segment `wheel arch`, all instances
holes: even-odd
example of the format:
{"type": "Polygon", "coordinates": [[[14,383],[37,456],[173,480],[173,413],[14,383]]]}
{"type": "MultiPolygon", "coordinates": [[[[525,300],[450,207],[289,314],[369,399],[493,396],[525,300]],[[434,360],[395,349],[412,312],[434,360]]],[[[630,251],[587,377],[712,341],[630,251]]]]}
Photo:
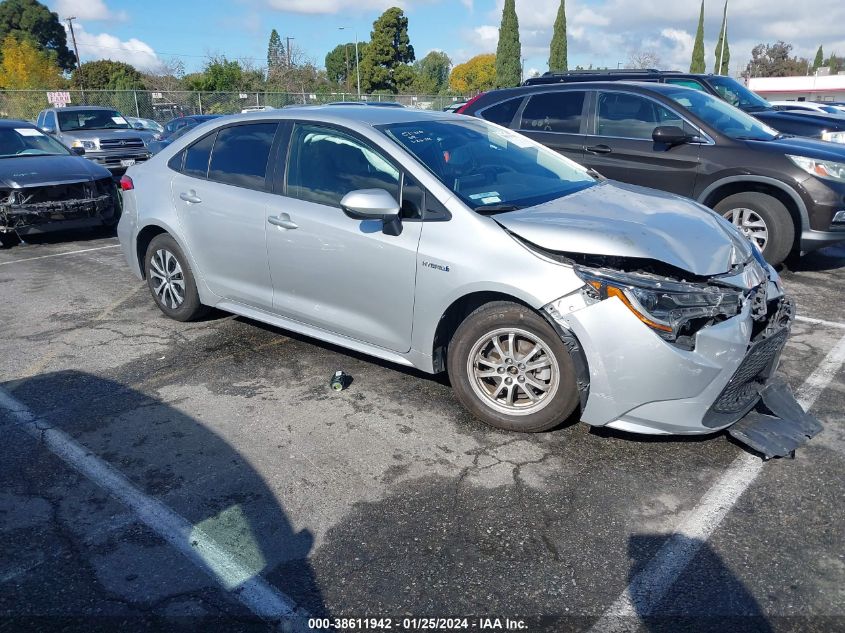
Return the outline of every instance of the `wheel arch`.
{"type": "Polygon", "coordinates": [[[504,301],[523,306],[541,316],[561,338],[570,355],[575,367],[580,401],[580,410],[583,411],[589,394],[590,379],[588,362],[582,347],[574,332],[563,327],[552,319],[545,311],[536,309],[519,297],[499,291],[476,291],[462,296],[451,303],[441,317],[436,329],[432,346],[432,361],[434,373],[438,373],[446,370],[446,361],[448,346],[460,324],[473,312],[481,306],[491,303],[504,301]]]}
{"type": "Polygon", "coordinates": [[[162,226],[155,224],[150,224],[139,230],[136,240],[136,256],[142,277],[146,280],[145,259],[147,250],[150,244],[155,237],[161,234],[169,234],[173,238],[173,234],[162,226]]]}
{"type": "Polygon", "coordinates": [[[795,243],[793,249],[797,247],[802,232],[809,228],[809,217],[806,205],[797,192],[782,182],[773,178],[761,176],[733,176],[716,181],[702,191],[698,198],[699,202],[711,208],[729,196],[740,193],[755,192],[772,196],[784,205],[792,218],[795,231],[795,243]]]}

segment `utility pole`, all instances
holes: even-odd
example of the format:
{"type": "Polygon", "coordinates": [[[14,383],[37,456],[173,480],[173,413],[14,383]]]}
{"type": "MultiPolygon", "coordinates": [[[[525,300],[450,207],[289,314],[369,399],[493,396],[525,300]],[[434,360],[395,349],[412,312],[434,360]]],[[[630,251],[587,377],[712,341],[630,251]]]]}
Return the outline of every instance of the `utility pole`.
{"type": "Polygon", "coordinates": [[[84,90],[83,73],[81,66],[82,64],[79,54],[73,26],[73,20],[77,19],[76,16],[71,16],[66,18],[71,35],[76,58],[79,78],[79,83],[83,102],[86,102],[84,90]]]}
{"type": "MultiPolygon", "coordinates": [[[[360,62],[358,48],[358,40],[357,31],[358,30],[354,31],[355,35],[355,60],[356,64],[357,86],[358,99],[361,100],[361,90],[360,67],[360,62]]],[[[338,27],[339,30],[348,30],[348,27],[338,27]]]]}
{"type": "Polygon", "coordinates": [[[286,48],[287,64],[290,69],[291,63],[291,51],[290,44],[291,40],[294,40],[295,38],[290,36],[286,36],[286,48]]]}

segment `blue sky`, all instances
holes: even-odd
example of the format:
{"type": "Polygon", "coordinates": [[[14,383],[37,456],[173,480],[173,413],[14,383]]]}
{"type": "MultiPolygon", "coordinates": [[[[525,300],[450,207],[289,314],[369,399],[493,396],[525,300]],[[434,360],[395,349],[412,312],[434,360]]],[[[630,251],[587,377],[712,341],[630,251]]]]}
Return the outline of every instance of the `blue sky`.
{"type": "MultiPolygon", "coordinates": [[[[77,36],[83,61],[101,58],[119,59],[146,69],[173,58],[182,59],[188,72],[200,69],[207,54],[224,54],[230,58],[250,58],[256,65],[264,66],[270,29],[276,28],[282,36],[291,35],[304,55],[321,67],[326,53],[342,41],[352,41],[356,29],[361,40],[368,39],[373,20],[388,6],[401,5],[409,19],[410,38],[419,59],[430,50],[444,50],[457,64],[474,55],[495,50],[502,0],[163,0],[48,0],[47,4],[62,17],[77,15],[77,36]]],[[[591,64],[614,67],[638,51],[652,51],[665,68],[687,69],[698,15],[699,0],[567,0],[570,66],[591,64]]],[[[783,0],[729,0],[729,39],[732,51],[731,72],[744,67],[754,43],[782,39],[794,44],[798,54],[812,56],[820,43],[829,52],[845,53],[845,3],[840,0],[804,0],[799,7],[783,0]]],[[[516,0],[526,70],[546,71],[551,28],[560,0],[516,0]]],[[[721,20],[722,0],[706,0],[706,48],[710,67],[721,20]]]]}

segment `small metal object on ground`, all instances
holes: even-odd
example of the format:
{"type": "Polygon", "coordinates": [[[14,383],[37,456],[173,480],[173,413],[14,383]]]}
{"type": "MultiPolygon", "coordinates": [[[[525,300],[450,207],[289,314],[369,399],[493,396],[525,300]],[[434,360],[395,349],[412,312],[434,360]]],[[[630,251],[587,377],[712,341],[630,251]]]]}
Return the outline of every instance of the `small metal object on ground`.
{"type": "Polygon", "coordinates": [[[351,382],[351,377],[352,376],[341,370],[335,372],[330,381],[330,387],[336,391],[341,391],[347,388],[351,382]]]}

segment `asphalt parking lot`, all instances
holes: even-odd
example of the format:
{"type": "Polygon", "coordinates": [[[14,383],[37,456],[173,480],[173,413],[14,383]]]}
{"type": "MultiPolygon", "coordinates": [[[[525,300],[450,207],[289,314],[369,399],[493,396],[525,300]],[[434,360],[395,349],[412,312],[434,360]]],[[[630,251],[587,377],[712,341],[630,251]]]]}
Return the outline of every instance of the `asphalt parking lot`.
{"type": "Polygon", "coordinates": [[[402,630],[401,618],[468,617],[468,630],[482,630],[485,618],[522,622],[523,630],[764,631],[845,630],[845,299],[842,292],[845,246],[810,255],[782,273],[802,319],[796,323],[779,370],[826,428],[792,459],[762,462],[723,435],[693,439],[652,439],[573,426],[530,436],[495,431],[465,415],[446,382],[223,313],[190,325],[165,319],[142,284],[130,275],[112,236],[72,233],[0,251],[0,428],[0,630],[107,630],[199,628],[262,629],[291,614],[333,618],[395,618],[393,630],[402,630]],[[327,381],[337,368],[350,372],[355,380],[346,392],[332,392],[327,381]]]}

